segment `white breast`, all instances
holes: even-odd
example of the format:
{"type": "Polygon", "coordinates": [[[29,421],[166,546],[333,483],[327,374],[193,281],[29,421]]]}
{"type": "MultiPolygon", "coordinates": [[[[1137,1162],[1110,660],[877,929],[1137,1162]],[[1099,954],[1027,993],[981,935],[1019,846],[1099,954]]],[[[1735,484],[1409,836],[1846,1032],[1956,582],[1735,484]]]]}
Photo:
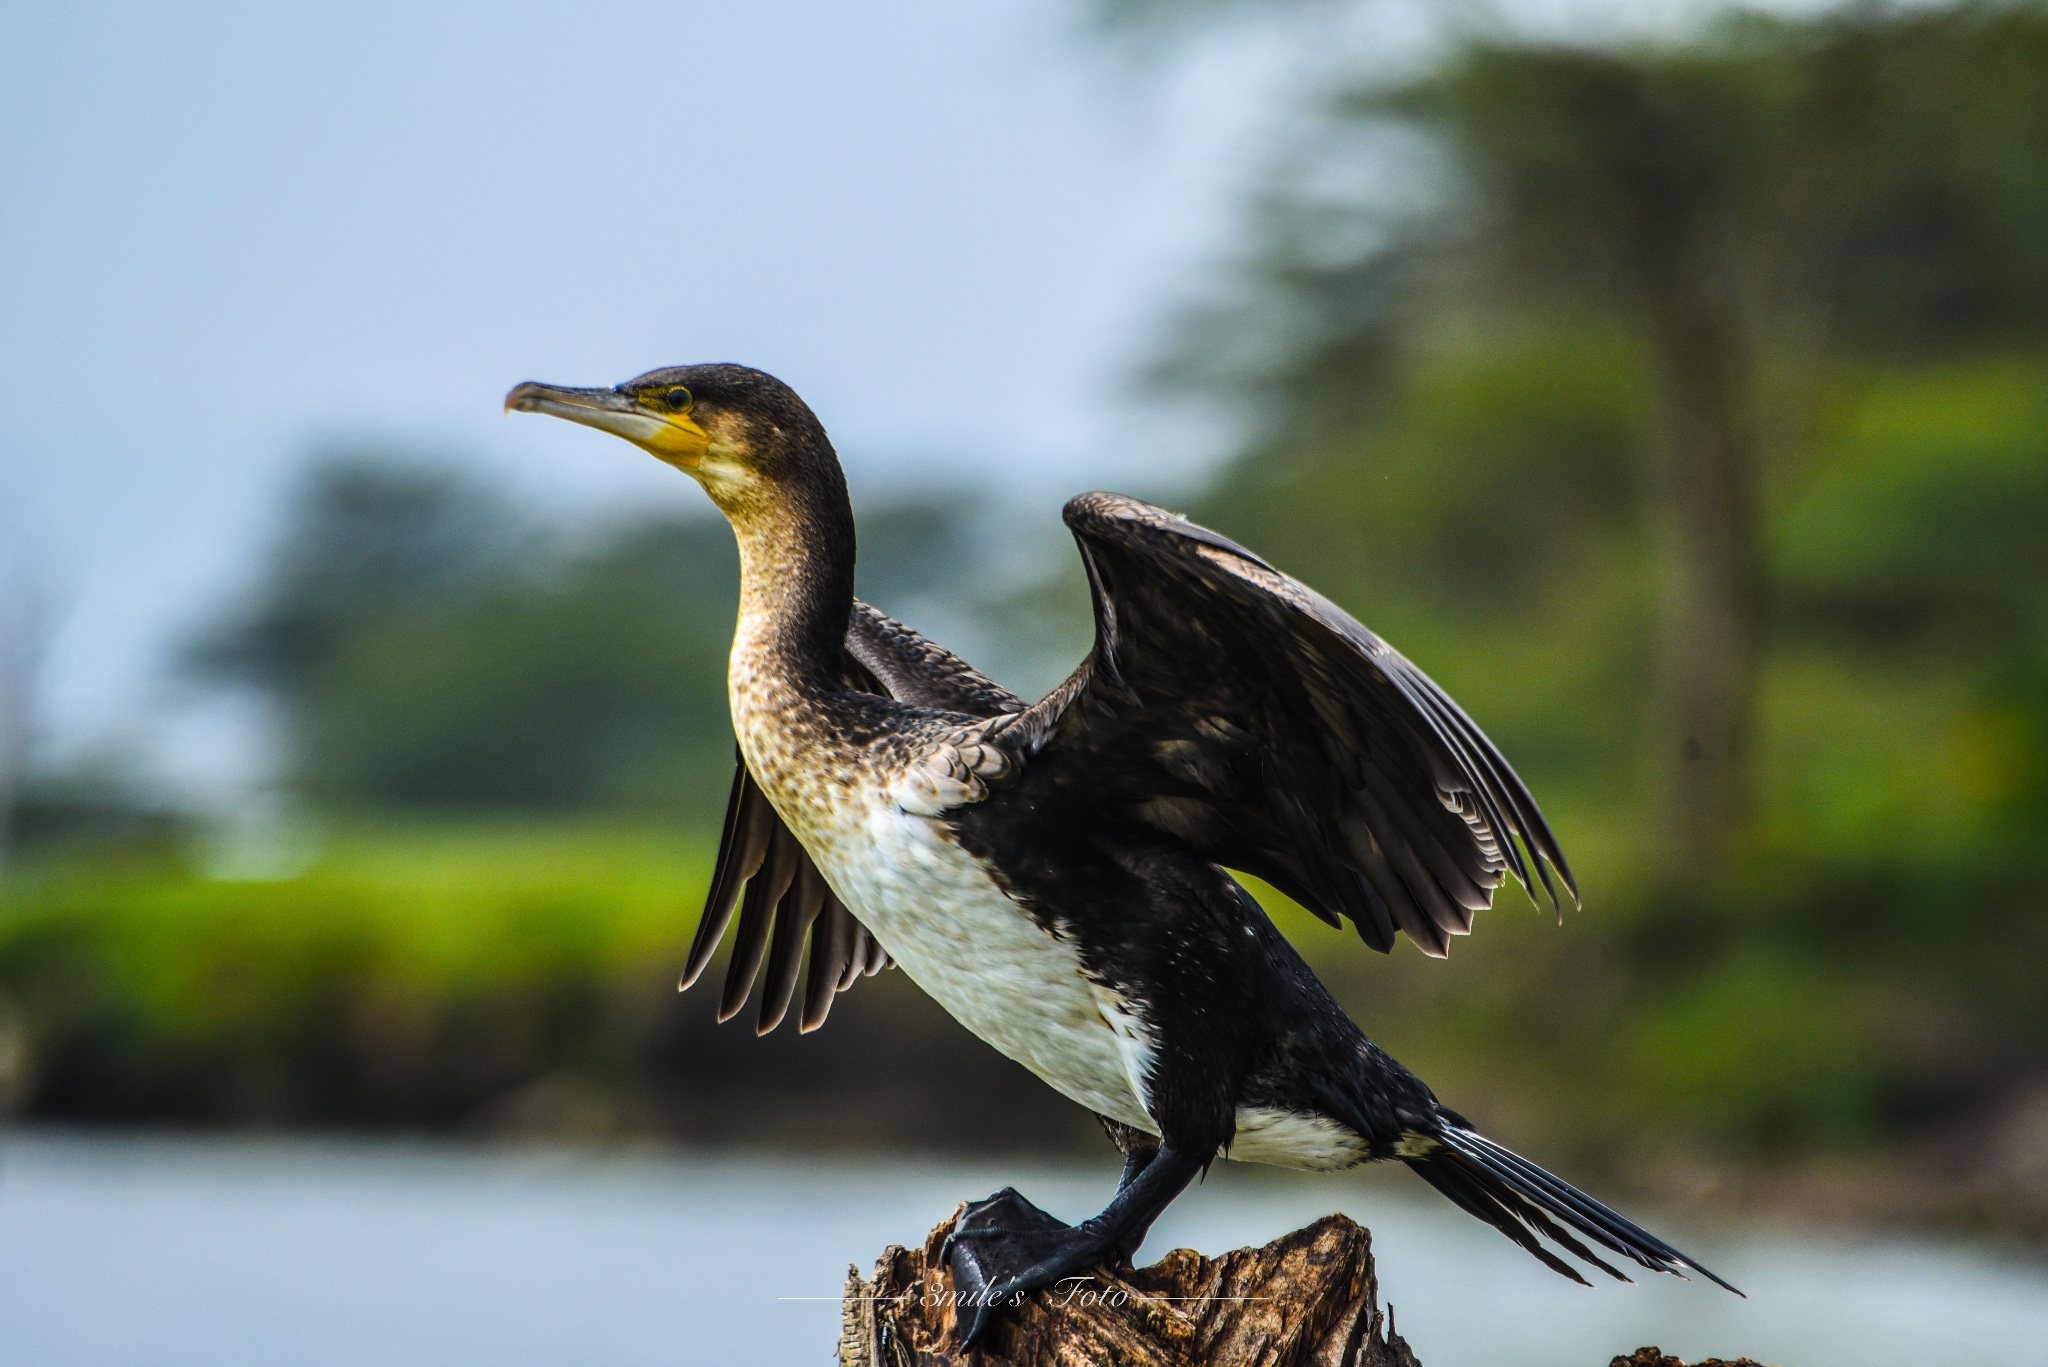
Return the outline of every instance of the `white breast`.
{"type": "Polygon", "coordinates": [[[1134,1009],[1086,977],[1074,945],[1043,930],[933,818],[904,812],[887,794],[869,793],[859,811],[840,810],[829,831],[811,830],[805,844],[835,892],[910,977],[969,1030],[1082,1106],[1147,1132],[1158,1132],[1142,1101],[1151,1049],[1134,1009]]]}
{"type": "MultiPolygon", "coordinates": [[[[1146,1100],[1156,1044],[1140,1006],[1086,975],[1074,943],[1044,930],[949,833],[938,814],[983,795],[973,757],[992,763],[999,756],[964,741],[911,768],[894,788],[849,785],[815,793],[782,813],[836,894],[918,985],[969,1030],[1079,1104],[1146,1133],[1158,1134],[1146,1100]]],[[[1317,1170],[1349,1167],[1367,1156],[1360,1136],[1324,1117],[1255,1107],[1238,1108],[1230,1158],[1317,1170]]],[[[761,758],[776,759],[770,743],[761,758]]]]}
{"type": "MultiPolygon", "coordinates": [[[[866,813],[853,840],[812,852],[835,890],[916,983],[972,1032],[1076,1102],[1150,1134],[1159,1132],[1141,1100],[1154,1049],[1149,1030],[1134,1005],[1086,977],[1072,944],[1045,933],[931,818],[907,814],[890,802],[866,813]]],[[[1229,1158],[1321,1172],[1351,1167],[1366,1157],[1367,1146],[1357,1134],[1325,1117],[1241,1106],[1229,1158]]]]}

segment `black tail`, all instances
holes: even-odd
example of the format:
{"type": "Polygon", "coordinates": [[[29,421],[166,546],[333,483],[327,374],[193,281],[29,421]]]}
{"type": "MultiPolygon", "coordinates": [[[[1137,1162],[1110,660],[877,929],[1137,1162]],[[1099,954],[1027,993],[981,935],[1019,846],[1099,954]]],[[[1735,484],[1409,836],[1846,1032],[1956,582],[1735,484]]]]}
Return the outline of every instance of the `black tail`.
{"type": "Polygon", "coordinates": [[[1496,1228],[1554,1271],[1587,1286],[1584,1276],[1537,1241],[1539,1234],[1619,1280],[1631,1280],[1590,1250],[1570,1229],[1648,1269],[1683,1277],[1687,1268],[1739,1296],[1744,1294],[1702,1265],[1574,1187],[1472,1130],[1455,1112],[1439,1112],[1445,1123],[1432,1152],[1405,1160],[1416,1173],[1462,1209],[1496,1228]]]}

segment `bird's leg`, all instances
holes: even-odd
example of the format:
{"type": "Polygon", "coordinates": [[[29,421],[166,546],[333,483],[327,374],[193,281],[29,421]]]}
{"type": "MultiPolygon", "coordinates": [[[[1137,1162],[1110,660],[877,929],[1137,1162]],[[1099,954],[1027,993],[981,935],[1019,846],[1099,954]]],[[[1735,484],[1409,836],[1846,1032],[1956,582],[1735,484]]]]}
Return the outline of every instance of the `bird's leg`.
{"type": "Polygon", "coordinates": [[[1125,1154],[1124,1163],[1117,1186],[1119,1194],[1132,1184],[1150,1165],[1157,1156],[1159,1150],[1155,1147],[1150,1149],[1133,1149],[1125,1154]]]}
{"type": "Polygon", "coordinates": [[[1099,1114],[1097,1118],[1106,1133],[1124,1157],[1124,1164],[1117,1188],[1118,1192],[1129,1185],[1155,1157],[1161,1146],[1160,1137],[1099,1114]]]}
{"type": "Polygon", "coordinates": [[[967,1208],[940,1251],[952,1269],[960,1314],[967,1325],[961,1348],[973,1347],[998,1310],[1018,1305],[1032,1291],[1076,1278],[1097,1265],[1114,1262],[1135,1252],[1158,1215],[1180,1194],[1202,1168],[1201,1161],[1166,1144],[1140,1166],[1135,1154],[1126,1162],[1126,1179],[1103,1211],[1076,1226],[1066,1226],[1009,1188],[967,1208]]]}

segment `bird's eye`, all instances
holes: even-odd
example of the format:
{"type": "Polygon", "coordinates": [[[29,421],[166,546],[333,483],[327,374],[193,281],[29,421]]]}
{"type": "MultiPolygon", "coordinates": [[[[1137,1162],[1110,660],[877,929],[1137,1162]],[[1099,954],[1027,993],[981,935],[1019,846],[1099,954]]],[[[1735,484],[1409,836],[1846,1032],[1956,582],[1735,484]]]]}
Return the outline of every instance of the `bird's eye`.
{"type": "Polygon", "coordinates": [[[666,402],[672,410],[681,411],[688,409],[693,404],[693,396],[687,388],[682,386],[676,386],[667,390],[664,396],[666,402]]]}

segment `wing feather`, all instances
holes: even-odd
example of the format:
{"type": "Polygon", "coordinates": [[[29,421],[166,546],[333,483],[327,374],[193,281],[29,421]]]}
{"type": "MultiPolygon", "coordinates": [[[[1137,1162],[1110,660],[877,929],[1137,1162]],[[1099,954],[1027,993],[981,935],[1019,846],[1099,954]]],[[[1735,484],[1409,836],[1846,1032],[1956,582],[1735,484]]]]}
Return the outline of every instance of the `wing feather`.
{"type": "MultiPolygon", "coordinates": [[[[788,897],[778,910],[765,971],[764,986],[756,1031],[760,1036],[770,1032],[783,1021],[796,989],[805,942],[830,893],[821,875],[809,858],[798,858],[788,897]]],[[[814,945],[812,958],[814,963],[823,957],[814,945]]]]}
{"type": "Polygon", "coordinates": [[[836,993],[851,983],[853,975],[846,970],[853,963],[855,919],[828,889],[813,929],[810,954],[799,1026],[800,1033],[809,1033],[824,1023],[836,993]]]}
{"type": "Polygon", "coordinates": [[[729,964],[718,1015],[720,1023],[731,1019],[743,1007],[760,967],[778,917],[777,912],[796,875],[801,852],[793,838],[779,824],[770,840],[767,855],[760,869],[747,883],[740,916],[740,927],[729,964]]]}
{"type": "Polygon", "coordinates": [[[1138,500],[1100,492],[1072,500],[1064,511],[1088,572],[1096,618],[1096,646],[1074,675],[1009,729],[1029,755],[1056,750],[1069,769],[1088,772],[1105,820],[1141,823],[1215,861],[1263,877],[1327,921],[1350,918],[1367,944],[1386,951],[1403,931],[1427,953],[1442,956],[1509,876],[1562,907],[1559,885],[1578,898],[1570,868],[1527,786],[1469,716],[1418,668],[1336,605],[1219,535],[1138,500]]]}
{"type": "Polygon", "coordinates": [[[707,966],[731,918],[745,884],[757,873],[765,856],[770,835],[777,820],[764,795],[751,783],[742,759],[738,760],[715,868],[714,880],[678,986],[679,992],[694,984],[707,966]]]}

